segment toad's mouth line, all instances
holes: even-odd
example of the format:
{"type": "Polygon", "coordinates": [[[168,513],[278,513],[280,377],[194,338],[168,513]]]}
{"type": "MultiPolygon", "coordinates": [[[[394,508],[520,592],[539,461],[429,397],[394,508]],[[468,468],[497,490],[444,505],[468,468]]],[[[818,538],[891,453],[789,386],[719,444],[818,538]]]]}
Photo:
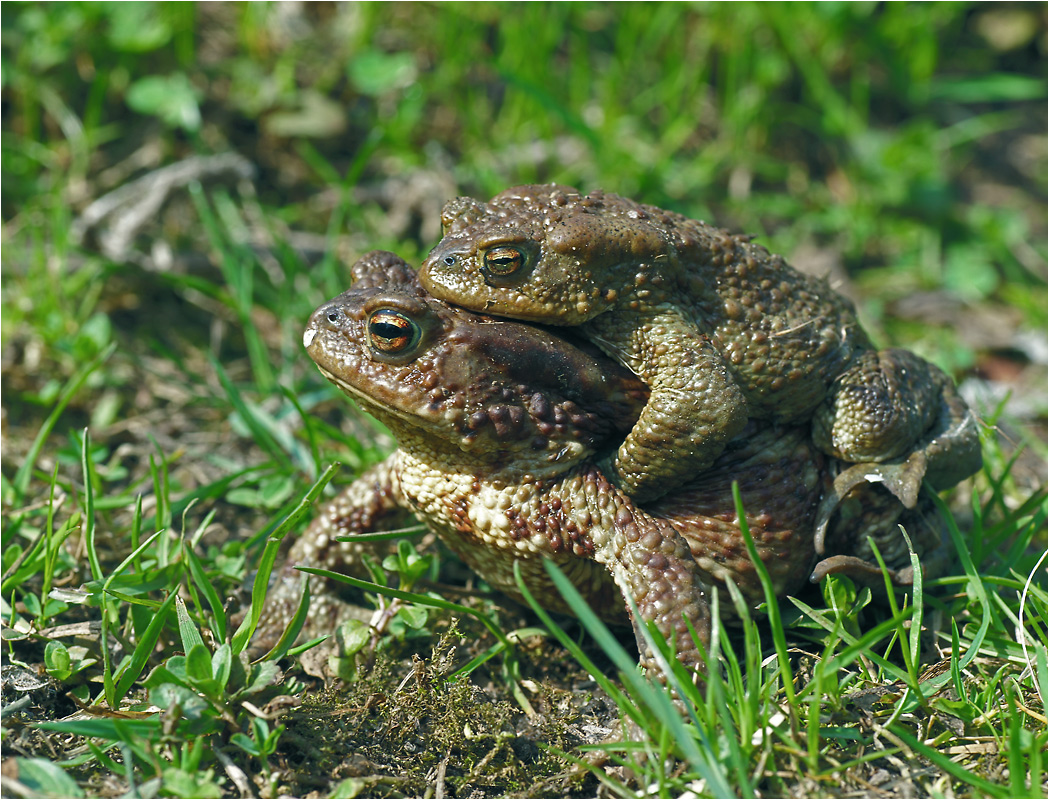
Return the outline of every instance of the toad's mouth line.
{"type": "Polygon", "coordinates": [[[423,421],[418,415],[384,403],[378,400],[334,374],[321,365],[317,364],[319,370],[323,376],[342,390],[353,399],[360,401],[367,412],[372,413],[369,409],[375,409],[382,414],[395,417],[414,427],[419,427],[423,425],[423,421]]]}

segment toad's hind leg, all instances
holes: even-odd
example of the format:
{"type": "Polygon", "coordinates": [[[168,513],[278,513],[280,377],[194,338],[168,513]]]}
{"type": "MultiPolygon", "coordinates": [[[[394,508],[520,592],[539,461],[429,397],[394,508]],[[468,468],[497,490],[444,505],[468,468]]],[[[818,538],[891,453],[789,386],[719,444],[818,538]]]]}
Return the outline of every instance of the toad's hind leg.
{"type": "Polygon", "coordinates": [[[950,381],[941,370],[913,353],[897,348],[878,351],[869,350],[861,353],[833,383],[829,397],[817,411],[813,420],[813,438],[816,445],[829,454],[851,463],[888,461],[909,452],[938,415],[941,388],[950,381]]]}
{"type": "Polygon", "coordinates": [[[905,350],[866,351],[835,381],[829,397],[813,417],[813,441],[821,450],[855,466],[838,475],[833,493],[840,500],[852,487],[864,481],[883,483],[907,508],[914,508],[923,479],[928,478],[934,489],[946,489],[979,469],[981,463],[976,422],[959,396],[950,378],[935,366],[905,350]]]}
{"type": "Polygon", "coordinates": [[[946,521],[930,497],[924,495],[914,509],[904,509],[895,497],[870,484],[857,487],[841,506],[827,538],[827,556],[815,566],[809,580],[818,584],[827,574],[845,574],[856,582],[876,590],[885,588],[885,580],[872,547],[877,547],[892,586],[897,589],[906,590],[913,586],[915,576],[909,550],[912,546],[925,581],[946,574],[954,559],[954,550],[950,543],[946,521]],[[901,526],[909,533],[909,544],[899,532],[901,526]]]}
{"type": "MultiPolygon", "coordinates": [[[[950,380],[931,365],[926,365],[942,378],[936,400],[929,406],[935,410],[931,424],[903,454],[884,462],[865,461],[843,467],[824,496],[817,512],[815,547],[818,554],[825,554],[828,524],[845,498],[866,484],[882,484],[905,509],[914,509],[919,501],[919,493],[924,481],[934,490],[940,491],[951,487],[979,470],[982,462],[977,421],[950,380]]],[[[818,445],[817,426],[814,422],[814,438],[818,445]]]]}

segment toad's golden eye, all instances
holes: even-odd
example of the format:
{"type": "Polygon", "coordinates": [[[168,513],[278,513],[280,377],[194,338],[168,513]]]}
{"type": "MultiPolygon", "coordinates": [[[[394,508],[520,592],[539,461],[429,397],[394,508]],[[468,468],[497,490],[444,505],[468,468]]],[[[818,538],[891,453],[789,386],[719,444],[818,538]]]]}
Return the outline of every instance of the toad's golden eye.
{"type": "Polygon", "coordinates": [[[524,264],[524,256],[522,250],[515,246],[506,245],[494,247],[486,252],[483,259],[485,270],[491,275],[499,277],[509,276],[518,271],[524,264]]]}
{"type": "Polygon", "coordinates": [[[371,314],[368,321],[368,333],[371,346],[380,353],[386,355],[402,354],[417,345],[421,337],[421,330],[418,324],[402,313],[391,309],[379,309],[371,314]]]}

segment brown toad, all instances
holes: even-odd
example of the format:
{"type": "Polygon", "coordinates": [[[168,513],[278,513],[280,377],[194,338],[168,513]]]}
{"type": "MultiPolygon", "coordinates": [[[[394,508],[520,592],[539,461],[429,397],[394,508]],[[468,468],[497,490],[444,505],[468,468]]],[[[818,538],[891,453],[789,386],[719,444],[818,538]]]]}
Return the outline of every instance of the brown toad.
{"type": "Polygon", "coordinates": [[[822,280],[802,274],[752,241],[671,212],[596,190],[586,197],[573,188],[550,184],[514,187],[483,204],[467,197],[450,201],[442,214],[445,236],[421,266],[420,279],[433,296],[472,310],[537,323],[580,327],[584,335],[641,377],[651,389],[651,397],[611,463],[617,483],[637,502],[655,499],[709,466],[749,419],[813,424],[813,439],[822,451],[848,462],[876,462],[878,476],[911,508],[924,477],[936,488],[946,488],[979,469],[980,457],[975,423],[957,397],[950,379],[934,366],[904,350],[875,351],[856,319],[853,306],[822,280]],[[942,419],[944,412],[961,409],[962,418],[942,419]]]}
{"type": "MultiPolygon", "coordinates": [[[[306,348],[325,376],[393,431],[400,449],[348,487],[292,549],[288,564],[331,565],[350,548],[332,541],[334,535],[366,530],[410,510],[494,587],[518,597],[512,566],[518,561],[532,592],[553,610],[567,610],[540,563],[548,557],[561,567],[601,616],[612,621],[626,620],[625,594],[634,598],[642,620],[654,622],[665,637],[675,639],[679,660],[696,669],[702,664],[689,625],[705,640],[709,630],[707,585],[731,577],[753,602],[762,595],[741,539],[730,484],[737,479],[758,550],[780,592],[794,590],[808,578],[813,561],[814,518],[827,478],[803,428],[756,429],[727,448],[714,471],[645,512],[612,484],[592,462],[600,446],[613,447],[635,421],[648,394],[641,381],[617,364],[579,349],[547,331],[454,308],[425,295],[408,265],[390,253],[374,252],[355,264],[353,288],[316,310],[303,337],[306,348]]],[[[286,602],[289,574],[286,569],[274,603],[286,602]]],[[[653,663],[639,635],[643,664],[653,663]]],[[[316,603],[310,615],[323,618],[326,611],[316,603]]]]}

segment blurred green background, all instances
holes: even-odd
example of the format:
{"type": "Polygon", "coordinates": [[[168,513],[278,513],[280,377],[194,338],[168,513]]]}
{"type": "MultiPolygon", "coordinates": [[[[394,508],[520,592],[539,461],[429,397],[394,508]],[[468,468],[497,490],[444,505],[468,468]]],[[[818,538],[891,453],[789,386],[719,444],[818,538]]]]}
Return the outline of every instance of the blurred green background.
{"type": "MultiPolygon", "coordinates": [[[[299,358],[297,328],[315,303],[345,287],[343,261],[380,246],[417,260],[437,241],[441,203],[463,192],[485,198],[515,183],[550,181],[613,191],[757,236],[800,268],[826,274],[858,303],[879,344],[906,344],[960,376],[1008,382],[1004,392],[1029,393],[1029,366],[1044,374],[1046,315],[1046,5],[1041,3],[734,3],[208,4],[130,3],[5,4],[2,17],[4,382],[46,402],[78,364],[113,340],[134,351],[153,320],[164,317],[159,347],[178,351],[179,310],[164,318],[171,294],[197,307],[201,292],[232,311],[231,328],[275,322],[254,347],[253,368],[263,390],[299,358]],[[118,213],[92,228],[79,218],[92,202],[134,179],[192,155],[242,155],[255,170],[251,184],[228,181],[206,197],[182,188],[133,232],[134,249],[114,252],[97,243],[123,221],[118,213]],[[235,277],[226,255],[239,252],[235,277]]],[[[196,343],[227,361],[244,354],[235,336],[216,349],[214,330],[196,343]]],[[[1044,395],[1031,412],[1044,415],[1044,395]]]]}

